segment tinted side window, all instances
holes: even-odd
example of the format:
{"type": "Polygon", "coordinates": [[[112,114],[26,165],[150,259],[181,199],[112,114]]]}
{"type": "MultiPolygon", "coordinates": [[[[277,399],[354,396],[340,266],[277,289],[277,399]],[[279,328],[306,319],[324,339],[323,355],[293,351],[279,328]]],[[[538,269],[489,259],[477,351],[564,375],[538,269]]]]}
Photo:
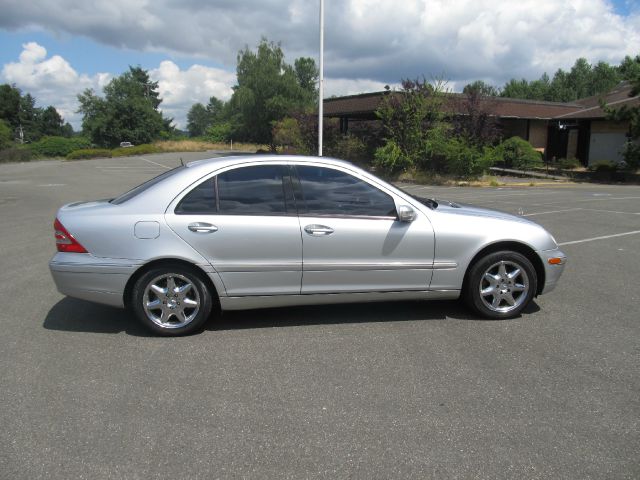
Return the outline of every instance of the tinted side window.
{"type": "Polygon", "coordinates": [[[242,215],[282,215],[287,213],[285,202],[285,192],[283,182],[283,176],[285,172],[285,167],[277,165],[265,165],[237,168],[220,174],[217,178],[219,209],[219,214],[242,215]]]}
{"type": "Polygon", "coordinates": [[[178,214],[216,214],[215,178],[211,178],[201,183],[188,193],[180,202],[176,208],[175,213],[178,214]]]}
{"type": "Polygon", "coordinates": [[[391,196],[357,178],[338,170],[328,168],[309,166],[296,166],[301,185],[306,210],[304,213],[314,215],[336,215],[396,217],[396,212],[395,204],[391,196]]]}

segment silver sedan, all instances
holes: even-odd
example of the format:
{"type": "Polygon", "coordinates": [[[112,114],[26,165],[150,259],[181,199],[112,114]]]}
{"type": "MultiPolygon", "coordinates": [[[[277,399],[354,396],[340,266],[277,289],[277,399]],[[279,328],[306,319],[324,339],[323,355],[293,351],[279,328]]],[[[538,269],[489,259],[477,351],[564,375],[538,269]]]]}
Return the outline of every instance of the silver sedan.
{"type": "Polygon", "coordinates": [[[58,211],[54,226],[57,250],[49,265],[58,290],[65,295],[114,306],[130,308],[145,325],[160,335],[181,335],[200,329],[213,311],[297,305],[412,299],[462,299],[482,317],[498,319],[516,317],[536,296],[554,289],[567,259],[546,229],[519,216],[464,205],[415,197],[346,162],[326,158],[287,156],[238,156],[196,161],[169,171],[114,199],[66,204],[58,211]]]}

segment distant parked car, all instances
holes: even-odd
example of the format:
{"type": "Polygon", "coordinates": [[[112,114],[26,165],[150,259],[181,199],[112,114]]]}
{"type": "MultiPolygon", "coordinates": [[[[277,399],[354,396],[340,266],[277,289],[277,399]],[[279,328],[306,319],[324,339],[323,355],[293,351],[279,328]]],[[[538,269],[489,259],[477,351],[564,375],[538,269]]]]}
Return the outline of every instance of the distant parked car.
{"type": "Polygon", "coordinates": [[[120,147],[123,148],[133,147],[134,145],[130,142],[120,142],[120,147]]]}
{"type": "Polygon", "coordinates": [[[59,209],[54,227],[58,252],[50,262],[51,273],[60,292],[67,295],[119,307],[129,307],[148,328],[164,336],[190,333],[203,325],[215,305],[226,311],[292,305],[407,299],[454,299],[461,296],[472,309],[484,317],[499,319],[517,316],[536,295],[553,290],[567,260],[550,234],[542,226],[518,216],[464,205],[414,197],[349,163],[327,158],[262,155],[218,158],[193,162],[166,172],[114,199],[72,203],[59,209]]]}

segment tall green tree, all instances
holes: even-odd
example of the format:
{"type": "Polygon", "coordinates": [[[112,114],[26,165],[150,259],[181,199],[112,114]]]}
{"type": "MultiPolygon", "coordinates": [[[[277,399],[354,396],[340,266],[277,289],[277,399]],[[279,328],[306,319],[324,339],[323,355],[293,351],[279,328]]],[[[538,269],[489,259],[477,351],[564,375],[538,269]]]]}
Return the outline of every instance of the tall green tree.
{"type": "Polygon", "coordinates": [[[569,102],[607,92],[613,88],[636,68],[633,60],[627,57],[619,67],[613,66],[605,62],[599,62],[595,65],[590,65],[585,58],[578,58],[568,73],[561,69],[557,70],[551,81],[546,73],[539,79],[530,82],[524,79],[518,80],[512,79],[506,83],[501,93],[503,97],[564,102],[569,102]]]}
{"type": "Polygon", "coordinates": [[[57,110],[52,105],[45,108],[36,107],[36,98],[28,93],[23,95],[21,91],[13,85],[0,85],[0,116],[9,126],[17,138],[21,128],[26,142],[38,141],[43,135],[54,136],[70,136],[73,132],[71,125],[65,123],[57,110]]]}
{"type": "Polygon", "coordinates": [[[11,129],[17,129],[20,122],[19,117],[21,97],[21,91],[13,85],[5,84],[0,85],[0,119],[4,119],[11,129]]]}
{"type": "Polygon", "coordinates": [[[161,103],[158,90],[158,83],[151,81],[147,71],[139,67],[130,67],[128,71],[110,81],[104,88],[104,97],[98,97],[92,89],[88,89],[78,96],[80,106],[78,111],[83,114],[83,130],[91,139],[93,143],[106,147],[116,146],[122,141],[128,141],[137,144],[148,143],[161,137],[161,134],[170,132],[172,119],[163,117],[158,108],[161,103]]]}
{"type": "Polygon", "coordinates": [[[13,137],[12,129],[4,119],[0,119],[0,150],[10,147],[12,145],[13,137]]]}
{"type": "Polygon", "coordinates": [[[296,110],[304,110],[312,106],[315,89],[313,82],[314,74],[317,70],[312,59],[298,59],[298,70],[285,62],[284,53],[279,44],[267,40],[263,38],[255,52],[247,47],[239,52],[237,59],[237,82],[230,103],[230,116],[236,115],[238,134],[244,139],[273,146],[272,129],[273,123],[284,118],[287,114],[296,110]]]}
{"type": "Polygon", "coordinates": [[[376,154],[377,159],[380,166],[390,171],[402,170],[425,163],[431,163],[430,168],[434,170],[440,169],[436,157],[431,155],[434,137],[451,129],[451,125],[446,120],[443,113],[443,107],[445,91],[442,83],[431,84],[424,79],[403,80],[401,90],[397,92],[388,92],[381,102],[376,113],[381,122],[385,144],[376,154]]]}
{"type": "Polygon", "coordinates": [[[206,106],[201,103],[192,104],[187,116],[187,129],[191,137],[203,136],[211,126],[218,123],[227,123],[228,109],[226,103],[212,95],[206,106]]]}
{"type": "Polygon", "coordinates": [[[618,70],[621,76],[626,80],[632,80],[640,76],[640,54],[633,58],[627,55],[623,60],[619,66],[618,70]]]}
{"type": "Polygon", "coordinates": [[[36,108],[36,99],[30,94],[28,93],[21,97],[20,103],[19,123],[23,130],[24,134],[24,140],[30,142],[35,141],[42,137],[42,109],[36,108]]]}
{"type": "Polygon", "coordinates": [[[53,136],[64,136],[63,134],[64,120],[53,106],[50,106],[43,110],[40,116],[40,127],[42,135],[53,136]]]}
{"type": "Polygon", "coordinates": [[[211,123],[211,116],[205,106],[201,103],[197,103],[192,105],[187,115],[187,128],[190,137],[195,137],[202,136],[211,123]]]}
{"type": "MultiPolygon", "coordinates": [[[[607,107],[601,101],[601,105],[604,109],[609,119],[619,122],[628,122],[629,126],[628,136],[629,140],[626,144],[623,152],[623,156],[629,168],[634,170],[640,168],[640,106],[622,106],[621,108],[607,107]]],[[[629,96],[634,97],[640,95],[640,72],[638,72],[635,77],[630,79],[632,86],[629,96]]]]}
{"type": "Polygon", "coordinates": [[[499,96],[499,92],[496,87],[481,80],[478,80],[466,85],[463,89],[463,94],[474,94],[487,97],[495,96],[499,96]]]}

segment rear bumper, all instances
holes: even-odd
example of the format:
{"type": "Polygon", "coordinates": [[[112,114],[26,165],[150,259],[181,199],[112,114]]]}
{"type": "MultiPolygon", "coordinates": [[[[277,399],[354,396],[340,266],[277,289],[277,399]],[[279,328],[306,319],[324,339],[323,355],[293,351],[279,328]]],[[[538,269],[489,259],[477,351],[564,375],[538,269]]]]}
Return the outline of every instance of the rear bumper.
{"type": "Polygon", "coordinates": [[[123,298],[126,284],[139,265],[132,264],[130,260],[97,258],[89,254],[67,253],[58,252],[49,263],[51,274],[59,292],[65,295],[107,305],[123,308],[124,304],[123,298]]]}
{"type": "Polygon", "coordinates": [[[558,249],[554,249],[552,250],[547,250],[538,252],[542,260],[545,271],[545,285],[541,292],[543,294],[549,293],[555,289],[556,285],[564,270],[568,256],[558,249]],[[548,263],[551,258],[556,259],[560,259],[560,263],[554,264],[548,263]]]}

